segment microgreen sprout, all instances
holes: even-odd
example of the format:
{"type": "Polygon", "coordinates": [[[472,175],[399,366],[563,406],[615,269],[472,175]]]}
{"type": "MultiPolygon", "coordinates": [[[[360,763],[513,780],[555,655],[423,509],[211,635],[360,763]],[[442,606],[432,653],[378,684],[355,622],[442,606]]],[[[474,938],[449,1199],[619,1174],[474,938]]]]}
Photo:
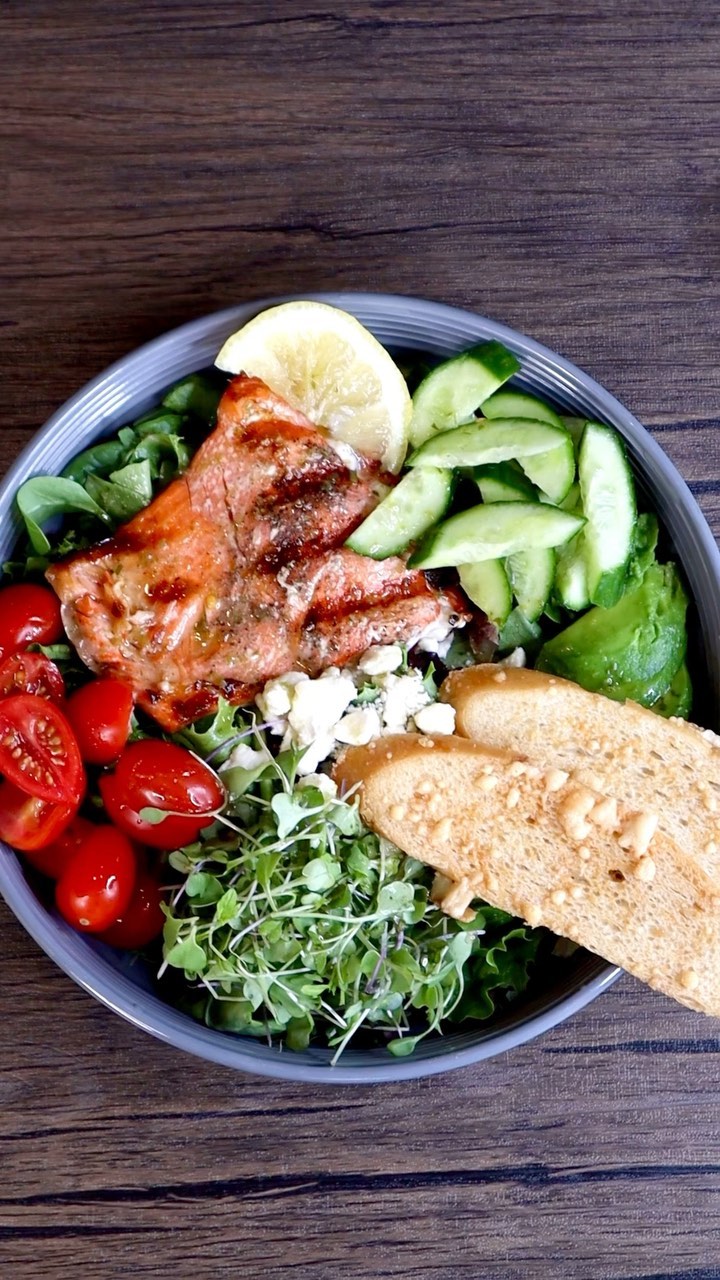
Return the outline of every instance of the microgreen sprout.
{"type": "MultiPolygon", "coordinates": [[[[493,1011],[492,990],[522,990],[538,939],[524,927],[512,927],[508,917],[480,906],[471,926],[451,920],[430,902],[431,871],[370,831],[361,822],[355,793],[329,798],[313,785],[297,786],[300,752],[283,752],[250,771],[229,769],[223,773],[229,801],[208,836],[170,856],[170,864],[185,878],[166,909],[162,974],[174,969],[183,973],[187,984],[184,1002],[209,1025],[247,1034],[273,1037],[297,1050],[318,1039],[329,1045],[335,1061],[362,1028],[400,1056],[412,1050],[418,1039],[464,1013],[470,991],[473,1016],[486,1016],[493,1011]]],[[[251,729],[263,743],[261,728],[251,729]]]]}

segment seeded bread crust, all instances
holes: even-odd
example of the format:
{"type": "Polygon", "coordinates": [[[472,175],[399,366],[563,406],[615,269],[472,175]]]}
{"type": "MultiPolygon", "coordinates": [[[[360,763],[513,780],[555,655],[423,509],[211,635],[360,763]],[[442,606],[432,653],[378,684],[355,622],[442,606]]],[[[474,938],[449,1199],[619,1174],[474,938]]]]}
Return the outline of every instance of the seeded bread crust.
{"type": "Polygon", "coordinates": [[[612,792],[591,788],[567,770],[532,765],[519,753],[484,747],[457,736],[439,739],[403,734],[346,750],[336,765],[335,776],[341,788],[359,787],[361,815],[368,826],[441,874],[436,894],[453,915],[461,916],[476,896],[527,921],[532,926],[542,925],[604,957],[691,1008],[720,1017],[720,895],[708,874],[663,831],[655,829],[612,792]]]}
{"type": "Polygon", "coordinates": [[[450,674],[443,684],[440,697],[455,708],[457,733],[483,745],[524,752],[535,764],[572,771],[579,779],[602,789],[610,789],[630,807],[656,814],[661,829],[720,886],[720,736],[679,720],[667,720],[631,702],[621,704],[563,679],[529,669],[502,669],[487,663],[450,674]]]}

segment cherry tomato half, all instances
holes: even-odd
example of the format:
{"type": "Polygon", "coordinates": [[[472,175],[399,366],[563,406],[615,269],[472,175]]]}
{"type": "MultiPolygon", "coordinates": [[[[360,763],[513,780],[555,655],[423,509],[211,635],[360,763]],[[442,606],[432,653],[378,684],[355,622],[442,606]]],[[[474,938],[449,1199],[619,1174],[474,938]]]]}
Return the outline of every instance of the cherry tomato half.
{"type": "Polygon", "coordinates": [[[19,650],[32,643],[51,644],[59,640],[63,632],[59,600],[54,592],[43,586],[27,583],[12,584],[0,590],[0,655],[6,655],[19,650]]]}
{"type": "Polygon", "coordinates": [[[55,663],[39,653],[14,653],[5,658],[0,664],[0,698],[24,692],[61,704],[65,695],[65,683],[61,672],[55,663]]]}
{"type": "Polygon", "coordinates": [[[118,827],[146,845],[165,850],[172,850],[194,841],[202,829],[213,821],[214,815],[224,804],[225,794],[221,784],[213,772],[189,752],[177,745],[149,739],[130,744],[121,755],[115,773],[101,778],[99,785],[108,815],[118,827]],[[155,824],[140,816],[140,811],[145,808],[167,810],[172,815],[155,824]]]}
{"type": "Polygon", "coordinates": [[[101,933],[120,919],[129,906],[134,890],[137,872],[135,855],[131,842],[123,833],[108,825],[95,826],[69,861],[56,887],[56,906],[66,921],[82,932],[101,933]]]}
{"type": "Polygon", "coordinates": [[[44,800],[78,805],[84,791],[85,779],[80,753],[71,727],[59,708],[45,699],[33,694],[17,694],[0,700],[0,772],[21,789],[44,800]]]}
{"type": "MultiPolygon", "coordinates": [[[[48,877],[56,881],[60,879],[70,861],[82,844],[94,830],[94,825],[83,817],[75,816],[64,830],[50,843],[34,850],[25,850],[25,856],[31,865],[48,877]]],[[[39,804],[48,804],[33,797],[25,798],[39,804]]]]}
{"type": "Polygon", "coordinates": [[[46,870],[37,860],[37,852],[56,841],[76,813],[77,805],[57,804],[31,795],[3,779],[0,783],[0,839],[29,855],[29,860],[41,870],[46,870]]]}
{"type": "Polygon", "coordinates": [[[138,876],[131,901],[119,920],[100,935],[101,940],[115,947],[131,950],[143,948],[156,938],[162,931],[165,919],[161,906],[163,899],[163,893],[158,880],[147,872],[141,872],[138,876]]]}
{"type": "Polygon", "coordinates": [[[129,686],[118,680],[109,678],[94,680],[78,689],[69,699],[65,711],[76,736],[82,758],[88,763],[107,766],[116,760],[126,745],[130,730],[133,705],[133,695],[129,686]]]}

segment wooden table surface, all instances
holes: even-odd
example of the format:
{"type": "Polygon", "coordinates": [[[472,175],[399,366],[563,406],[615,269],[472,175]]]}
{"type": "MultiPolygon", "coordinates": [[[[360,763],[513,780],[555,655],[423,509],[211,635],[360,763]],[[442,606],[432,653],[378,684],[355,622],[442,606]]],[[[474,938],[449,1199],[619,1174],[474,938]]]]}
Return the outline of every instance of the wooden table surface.
{"type": "MultiPolygon", "coordinates": [[[[593,5],[509,0],[369,0],[335,6],[190,0],[5,0],[0,16],[3,235],[0,352],[3,468],[64,398],[110,362],[169,327],[240,300],[276,293],[340,287],[422,295],[469,307],[524,330],[592,372],[654,430],[719,532],[720,10],[702,0],[611,0],[593,5]]],[[[217,1069],[160,1045],[99,1006],[58,971],[0,905],[0,1260],[13,1278],[190,1277],[419,1278],[703,1280],[720,1276],[720,1042],[715,1025],[626,979],[569,1023],[506,1057],[443,1077],[374,1088],[295,1087],[217,1069]]]]}

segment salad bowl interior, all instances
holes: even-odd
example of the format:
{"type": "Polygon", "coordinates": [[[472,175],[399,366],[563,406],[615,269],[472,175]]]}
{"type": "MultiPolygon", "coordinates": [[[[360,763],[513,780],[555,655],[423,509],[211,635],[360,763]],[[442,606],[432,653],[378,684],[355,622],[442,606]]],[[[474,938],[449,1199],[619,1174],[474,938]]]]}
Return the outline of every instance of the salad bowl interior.
{"type": "MultiPolygon", "coordinates": [[[[6,848],[0,861],[0,892],[23,925],[50,957],[77,982],[134,1025],[182,1049],[221,1064],[278,1078],[329,1083],[360,1083],[416,1077],[458,1067],[490,1057],[531,1039],[579,1010],[615,980],[619,970],[582,950],[537,974],[525,994],[488,1023],[422,1039],[411,1058],[394,1058],[383,1049],[347,1048],[337,1065],[331,1065],[332,1051],[311,1047],[300,1052],[203,1026],[158,996],[154,976],[137,957],[77,934],[44,905],[18,856],[6,848]]],[[[441,360],[481,341],[495,338],[515,353],[522,365],[521,374],[513,380],[520,389],[543,396],[568,413],[607,422],[624,436],[639,486],[661,521],[688,584],[693,605],[689,621],[692,667],[705,726],[717,729],[720,714],[720,552],[686,484],[652,438],[619,402],[581,371],[533,341],[501,325],[461,310],[421,300],[381,295],[337,293],[313,296],[352,313],[391,351],[419,351],[441,360]]],[[[211,365],[223,341],[251,317],[282,299],[259,300],[203,318],[165,335],[117,363],[74,396],[52,418],[10,470],[0,489],[0,549],[3,560],[9,559],[20,531],[13,499],[20,484],[37,473],[59,473],[74,455],[152,407],[169,385],[186,375],[211,365]]]]}

